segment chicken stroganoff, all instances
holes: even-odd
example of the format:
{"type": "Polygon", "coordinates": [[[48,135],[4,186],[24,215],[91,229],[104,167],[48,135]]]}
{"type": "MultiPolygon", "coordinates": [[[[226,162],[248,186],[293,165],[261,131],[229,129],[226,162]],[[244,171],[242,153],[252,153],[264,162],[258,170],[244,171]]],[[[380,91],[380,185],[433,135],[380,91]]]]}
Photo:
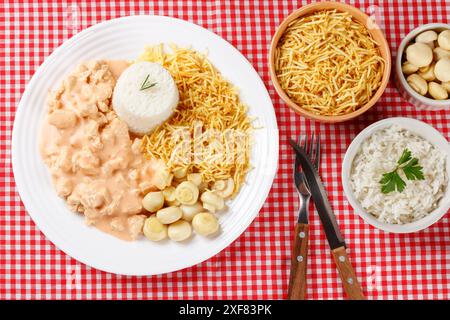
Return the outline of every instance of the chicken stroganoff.
{"type": "Polygon", "coordinates": [[[117,73],[126,65],[119,63],[99,61],[81,64],[73,73],[66,78],[58,89],[50,94],[48,102],[49,112],[43,124],[40,147],[41,154],[50,171],[55,189],[59,196],[65,198],[70,209],[75,212],[83,213],[87,224],[93,225],[122,239],[131,240],[136,238],[141,232],[146,216],[141,214],[143,194],[152,188],[153,173],[165,165],[156,161],[145,160],[140,150],[141,139],[130,137],[127,125],[111,110],[110,102],[116,80],[111,69],[117,73]]]}

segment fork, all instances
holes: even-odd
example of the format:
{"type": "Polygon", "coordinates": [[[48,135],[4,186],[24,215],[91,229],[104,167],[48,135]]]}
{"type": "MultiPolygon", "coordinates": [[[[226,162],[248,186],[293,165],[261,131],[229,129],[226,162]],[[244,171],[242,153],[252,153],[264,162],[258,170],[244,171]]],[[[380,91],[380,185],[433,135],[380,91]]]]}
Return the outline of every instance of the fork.
{"type": "MultiPolygon", "coordinates": [[[[306,273],[308,249],[309,229],[309,219],[308,215],[311,193],[304,174],[301,170],[300,164],[297,155],[294,165],[294,178],[295,186],[299,196],[299,209],[298,220],[295,227],[293,249],[291,261],[291,265],[288,296],[289,300],[304,300],[306,293],[306,273]]],[[[320,156],[320,137],[315,138],[314,131],[308,144],[308,136],[303,137],[299,135],[297,142],[309,157],[317,170],[319,170],[320,156]]]]}

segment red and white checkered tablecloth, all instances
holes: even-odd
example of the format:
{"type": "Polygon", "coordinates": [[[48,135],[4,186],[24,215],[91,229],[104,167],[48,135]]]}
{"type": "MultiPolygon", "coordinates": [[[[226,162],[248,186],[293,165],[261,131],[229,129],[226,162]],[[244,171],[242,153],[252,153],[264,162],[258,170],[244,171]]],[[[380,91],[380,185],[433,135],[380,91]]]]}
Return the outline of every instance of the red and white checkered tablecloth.
{"type": "MultiPolygon", "coordinates": [[[[284,299],[287,292],[291,247],[297,200],[291,178],[292,154],[286,139],[305,131],[320,131],[324,139],[323,150],[322,176],[360,281],[369,299],[450,299],[450,218],[448,214],[432,227],[418,233],[402,235],[384,233],[364,223],[353,211],[344,196],[340,179],[341,162],[346,149],[356,134],[372,122],[386,117],[403,116],[418,118],[432,125],[448,139],[450,135],[450,112],[420,112],[402,100],[392,81],[377,105],[355,121],[337,125],[323,124],[307,120],[290,111],[277,95],[269,79],[267,55],[272,35],[283,18],[307,1],[215,1],[79,1],[1,1],[0,6],[0,202],[0,299],[284,299]],[[216,33],[234,45],[249,59],[264,81],[274,102],[280,133],[280,151],[279,170],[268,198],[257,218],[237,241],[208,261],[184,270],[159,276],[145,277],[121,276],[98,271],[80,263],[58,250],[37,228],[26,212],[15,187],[11,164],[11,134],[16,107],[27,83],[37,68],[54,49],[77,32],[101,21],[134,14],[165,15],[180,18],[200,25],[216,33]]],[[[450,4],[448,0],[402,1],[350,1],[368,14],[378,12],[394,57],[400,41],[408,31],[419,25],[432,22],[449,22],[450,4]]],[[[312,299],[343,299],[344,293],[318,218],[316,214],[311,216],[307,296],[312,299]]]]}

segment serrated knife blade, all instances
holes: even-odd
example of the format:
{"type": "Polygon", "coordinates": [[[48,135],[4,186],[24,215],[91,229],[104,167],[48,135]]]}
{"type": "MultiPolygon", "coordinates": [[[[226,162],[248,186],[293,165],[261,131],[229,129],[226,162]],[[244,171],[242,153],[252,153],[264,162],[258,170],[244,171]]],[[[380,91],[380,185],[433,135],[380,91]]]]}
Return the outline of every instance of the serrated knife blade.
{"type": "Polygon", "coordinates": [[[336,218],[332,211],[324,186],[317,171],[303,150],[290,138],[290,143],[297,155],[309,186],[315,206],[320,218],[329,244],[332,250],[341,247],[345,246],[345,242],[342,236],[337,223],[336,218]]]}

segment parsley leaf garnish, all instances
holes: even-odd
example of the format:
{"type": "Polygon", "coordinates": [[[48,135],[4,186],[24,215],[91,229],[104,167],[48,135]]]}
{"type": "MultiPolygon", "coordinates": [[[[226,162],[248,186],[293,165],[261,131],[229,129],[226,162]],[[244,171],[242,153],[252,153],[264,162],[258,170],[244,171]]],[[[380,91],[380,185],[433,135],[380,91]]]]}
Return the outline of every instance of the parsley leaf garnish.
{"type": "Polygon", "coordinates": [[[425,178],[423,174],[422,168],[418,163],[418,158],[412,158],[411,150],[405,149],[397,163],[397,167],[393,171],[383,174],[382,178],[380,181],[381,187],[381,191],[386,194],[392,192],[396,190],[401,192],[405,189],[406,183],[399,175],[398,170],[402,170],[408,180],[424,180],[425,178]]]}
{"type": "Polygon", "coordinates": [[[408,180],[424,180],[425,178],[422,171],[422,167],[418,165],[418,159],[414,158],[404,167],[402,168],[404,173],[408,180]]]}
{"type": "Polygon", "coordinates": [[[396,189],[400,192],[401,192],[405,189],[406,184],[401,178],[396,171],[392,171],[394,172],[385,173],[382,178],[380,182],[382,185],[382,192],[386,194],[395,191],[396,189]]]}
{"type": "Polygon", "coordinates": [[[407,149],[405,149],[402,154],[400,158],[397,163],[399,164],[397,165],[401,165],[411,160],[412,156],[411,151],[410,151],[407,149]]]}

